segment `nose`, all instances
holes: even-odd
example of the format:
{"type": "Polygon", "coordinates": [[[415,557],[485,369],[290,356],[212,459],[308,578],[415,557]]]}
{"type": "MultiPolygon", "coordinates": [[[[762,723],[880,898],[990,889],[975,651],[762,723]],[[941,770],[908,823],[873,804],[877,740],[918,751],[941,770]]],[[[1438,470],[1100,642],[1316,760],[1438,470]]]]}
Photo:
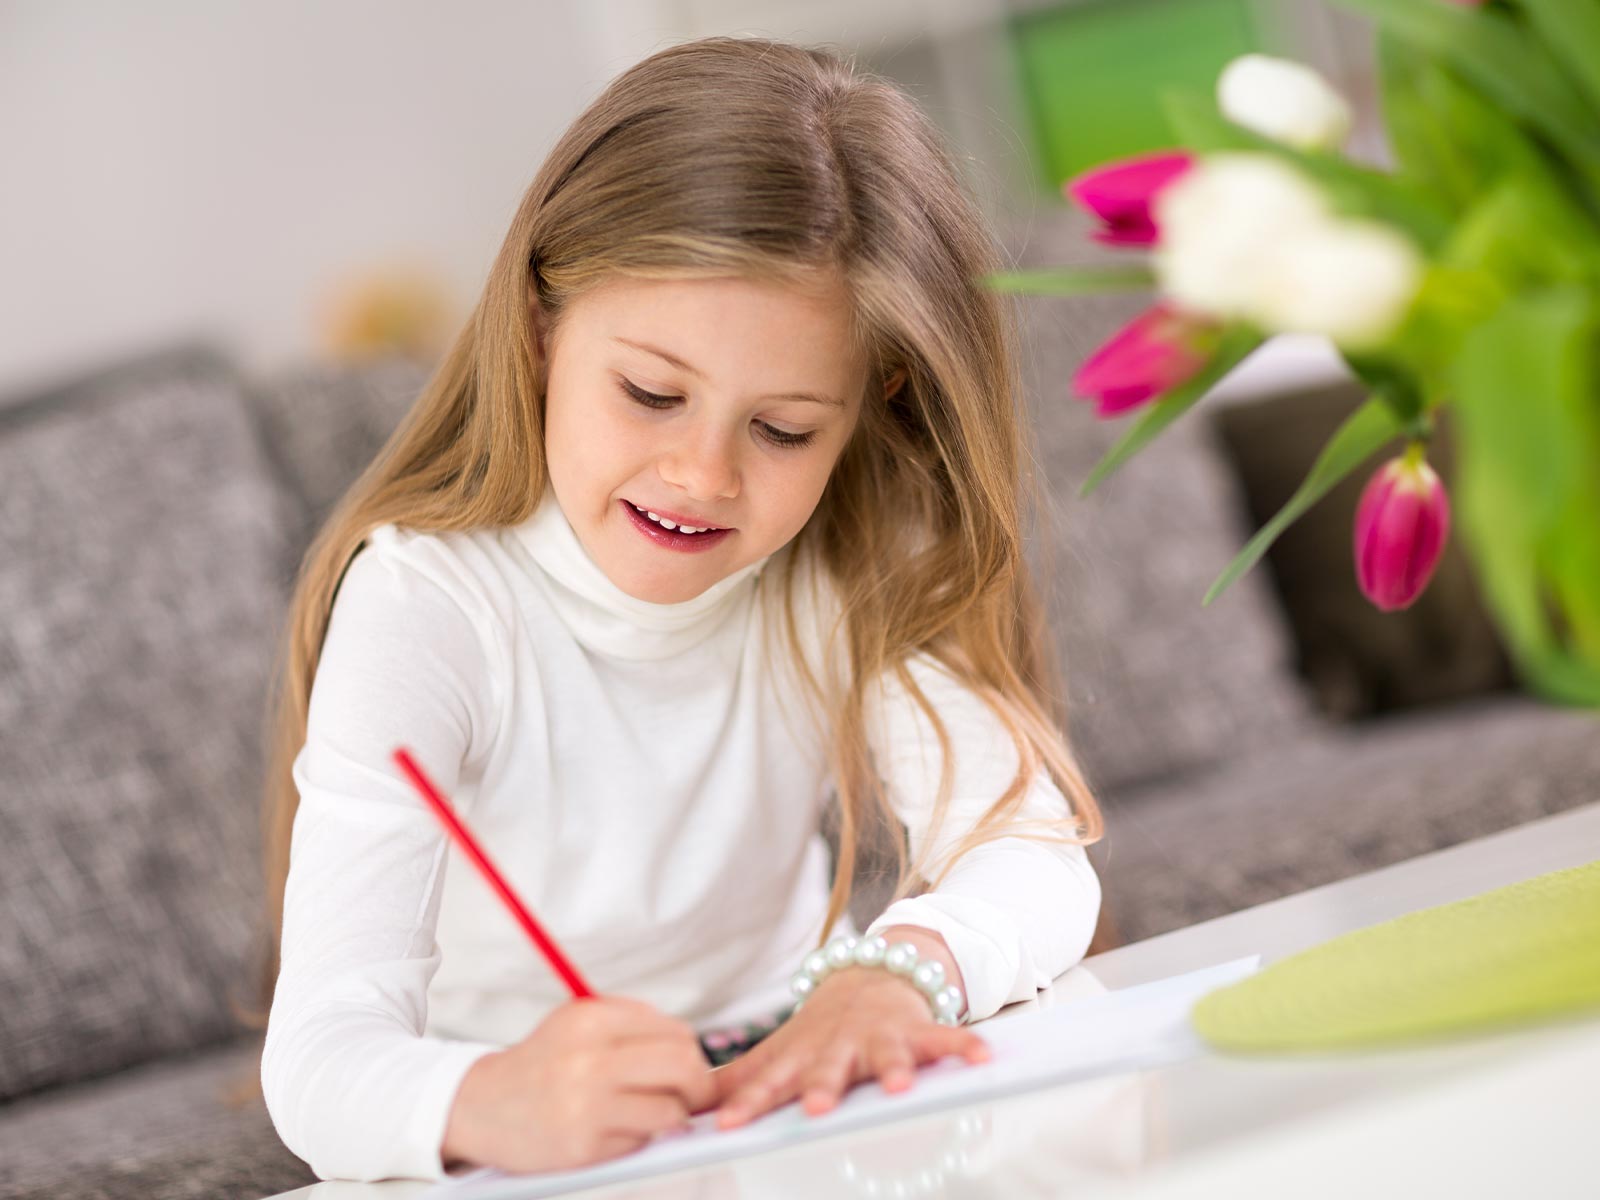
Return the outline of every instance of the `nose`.
{"type": "Polygon", "coordinates": [[[739,488],[738,432],[720,428],[715,422],[706,421],[685,427],[665,448],[658,459],[658,470],[663,480],[683,493],[686,499],[705,503],[734,498],[739,488]]]}

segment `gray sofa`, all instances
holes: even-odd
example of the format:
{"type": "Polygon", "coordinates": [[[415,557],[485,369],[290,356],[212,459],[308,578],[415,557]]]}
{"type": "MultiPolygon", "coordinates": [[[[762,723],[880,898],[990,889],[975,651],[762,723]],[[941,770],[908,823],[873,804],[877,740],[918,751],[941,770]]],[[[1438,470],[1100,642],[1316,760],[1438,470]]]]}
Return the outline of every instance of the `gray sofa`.
{"type": "MultiPolygon", "coordinates": [[[[313,1182],[311,1171],[280,1144],[253,1087],[261,1035],[238,1020],[236,1004],[250,1004],[262,942],[258,812],[265,693],[289,585],[313,529],[417,394],[425,373],[399,360],[360,368],[303,368],[249,380],[214,345],[175,345],[0,404],[0,929],[0,1197],[257,1197],[313,1182]]],[[[1022,301],[1027,389],[1051,508],[1030,544],[1063,645],[1075,744],[1106,810],[1110,833],[1092,852],[1105,884],[1110,928],[1133,941],[1589,801],[1600,771],[1597,719],[1504,688],[1355,722],[1327,718],[1300,676],[1291,625],[1265,563],[1207,610],[1198,599],[1254,526],[1242,489],[1204,404],[1086,501],[1075,499],[1084,474],[1124,426],[1098,423],[1067,392],[1071,368],[1149,297],[1022,301]]],[[[1022,253],[1022,261],[1058,261],[1079,232],[1071,227],[1022,253]]],[[[859,920],[874,912],[870,889],[856,907],[859,920]]]]}

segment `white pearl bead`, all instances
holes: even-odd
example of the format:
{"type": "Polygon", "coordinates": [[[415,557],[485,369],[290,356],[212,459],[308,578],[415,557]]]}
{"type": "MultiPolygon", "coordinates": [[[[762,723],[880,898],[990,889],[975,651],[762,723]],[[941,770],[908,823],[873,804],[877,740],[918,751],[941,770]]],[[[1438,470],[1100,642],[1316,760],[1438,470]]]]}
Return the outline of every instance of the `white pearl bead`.
{"type": "Polygon", "coordinates": [[[912,973],[912,980],[923,993],[931,997],[937,994],[945,984],[945,970],[942,963],[934,961],[920,963],[912,973]]]}
{"type": "Polygon", "coordinates": [[[861,941],[854,950],[854,960],[858,965],[867,966],[876,966],[882,963],[887,952],[888,946],[887,940],[881,936],[872,936],[861,941]]]}
{"type": "Polygon", "coordinates": [[[961,990],[954,985],[948,985],[939,991],[933,998],[936,1013],[954,1018],[959,1015],[964,1003],[964,997],[961,990]]]}
{"type": "Polygon", "coordinates": [[[894,974],[909,975],[915,969],[918,953],[916,945],[908,941],[904,941],[889,947],[884,959],[884,966],[894,974]]]}
{"type": "Polygon", "coordinates": [[[829,961],[822,950],[814,950],[803,959],[802,969],[819,983],[830,971],[829,961]]]}
{"type": "Polygon", "coordinates": [[[857,939],[850,937],[836,937],[828,943],[824,951],[825,957],[831,969],[839,969],[849,965],[853,962],[853,953],[857,939]]]}
{"type": "Polygon", "coordinates": [[[798,999],[803,999],[811,994],[815,989],[817,985],[816,981],[803,971],[799,971],[792,976],[790,982],[791,993],[798,999]]]}

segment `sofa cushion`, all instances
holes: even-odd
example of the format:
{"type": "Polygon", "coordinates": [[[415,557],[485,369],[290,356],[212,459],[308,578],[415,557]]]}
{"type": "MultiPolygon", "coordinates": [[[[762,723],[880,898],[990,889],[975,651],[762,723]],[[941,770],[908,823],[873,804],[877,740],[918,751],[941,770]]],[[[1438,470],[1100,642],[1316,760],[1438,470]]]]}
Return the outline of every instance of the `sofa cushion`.
{"type": "Polygon", "coordinates": [[[267,1196],[319,1182],[309,1167],[282,1145],[259,1093],[260,1035],[251,1035],[203,1052],[183,1054],[125,1071],[111,1078],[80,1083],[0,1105],[0,1195],[16,1200],[115,1200],[122,1197],[160,1197],[172,1200],[267,1196]]]}
{"type": "MultiPolygon", "coordinates": [[[[1200,601],[1252,532],[1239,491],[1208,422],[1194,409],[1172,424],[1085,499],[1078,492],[1095,465],[1138,417],[1099,420],[1090,402],[1072,396],[1071,374],[1096,347],[1153,302],[1147,291],[1068,297],[1019,297],[1023,382],[1037,441],[1038,469],[1048,505],[1028,554],[1046,590],[1054,633],[1061,645],[1072,741],[1093,786],[1116,787],[1221,762],[1306,732],[1316,719],[1294,673],[1292,638],[1262,570],[1249,571],[1207,608],[1200,601]]],[[[1051,209],[1040,213],[1032,228],[1017,232],[1018,266],[1126,264],[1130,259],[1088,241],[1078,214],[1051,209]]]]}
{"type": "Polygon", "coordinates": [[[1510,693],[1339,726],[1245,762],[1107,799],[1108,836],[1089,851],[1104,886],[1107,908],[1124,939],[1138,940],[1424,854],[1600,799],[1600,712],[1552,706],[1526,695],[1510,693]]]}
{"type": "Polygon", "coordinates": [[[262,925],[259,810],[266,689],[285,601],[291,505],[266,468],[239,380],[218,352],[189,345],[0,405],[0,725],[0,831],[5,841],[0,887],[0,1100],[236,1036],[230,999],[249,1000],[262,925]]]}
{"type": "Polygon", "coordinates": [[[300,499],[304,514],[295,535],[297,549],[307,545],[342,495],[374,458],[420,394],[429,377],[429,369],[405,358],[388,357],[355,363],[295,365],[264,376],[251,389],[267,450],[284,479],[300,499]]]}

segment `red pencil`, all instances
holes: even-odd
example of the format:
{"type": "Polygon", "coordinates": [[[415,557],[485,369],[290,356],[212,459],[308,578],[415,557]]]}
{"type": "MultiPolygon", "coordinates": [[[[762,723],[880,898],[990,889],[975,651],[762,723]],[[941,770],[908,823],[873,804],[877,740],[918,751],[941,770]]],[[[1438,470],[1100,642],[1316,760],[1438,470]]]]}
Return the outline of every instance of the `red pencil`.
{"type": "Polygon", "coordinates": [[[576,998],[591,998],[594,993],[536,921],[459,819],[448,802],[439,794],[406,749],[396,748],[393,756],[456,841],[499,895],[576,998]]]}

